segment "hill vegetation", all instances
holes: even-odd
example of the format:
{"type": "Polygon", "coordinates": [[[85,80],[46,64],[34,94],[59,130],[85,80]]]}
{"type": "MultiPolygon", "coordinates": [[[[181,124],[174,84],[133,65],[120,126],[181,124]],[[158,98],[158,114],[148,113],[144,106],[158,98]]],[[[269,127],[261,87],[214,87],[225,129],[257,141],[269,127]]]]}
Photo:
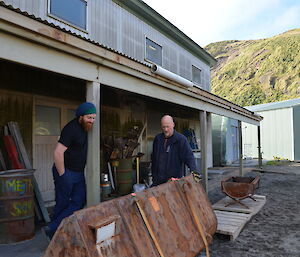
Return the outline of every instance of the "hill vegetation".
{"type": "Polygon", "coordinates": [[[238,40],[224,41],[210,44],[204,48],[219,61],[212,71],[212,92],[230,101],[242,106],[246,106],[279,101],[300,97],[300,29],[295,29],[267,39],[239,41],[238,40]]]}

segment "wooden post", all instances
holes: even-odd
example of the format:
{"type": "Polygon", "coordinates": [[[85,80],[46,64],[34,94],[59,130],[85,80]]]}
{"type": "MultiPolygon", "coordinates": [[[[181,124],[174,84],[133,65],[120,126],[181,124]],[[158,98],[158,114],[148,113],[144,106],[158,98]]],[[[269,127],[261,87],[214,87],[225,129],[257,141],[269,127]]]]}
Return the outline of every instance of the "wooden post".
{"type": "Polygon", "coordinates": [[[239,119],[238,123],[239,139],[239,176],[243,176],[243,150],[242,133],[242,129],[241,122],[239,119]]]}
{"type": "Polygon", "coordinates": [[[201,163],[202,181],[203,185],[206,192],[208,192],[208,183],[207,164],[207,115],[206,111],[200,111],[200,134],[201,154],[201,163]]]}
{"type": "Polygon", "coordinates": [[[212,167],[213,165],[213,154],[212,144],[213,146],[212,139],[212,114],[209,112],[207,112],[207,127],[206,131],[207,139],[207,152],[206,156],[207,160],[207,167],[212,167]]]}
{"type": "Polygon", "coordinates": [[[88,207],[99,203],[101,199],[100,198],[100,119],[101,115],[100,110],[101,110],[100,105],[100,83],[94,82],[87,82],[86,85],[87,90],[86,93],[86,100],[95,104],[97,112],[97,116],[92,129],[88,134],[88,151],[86,173],[87,195],[87,205],[88,207]]]}
{"type": "Polygon", "coordinates": [[[257,126],[258,138],[258,164],[259,168],[262,168],[262,160],[261,145],[261,135],[260,126],[257,126]]]}

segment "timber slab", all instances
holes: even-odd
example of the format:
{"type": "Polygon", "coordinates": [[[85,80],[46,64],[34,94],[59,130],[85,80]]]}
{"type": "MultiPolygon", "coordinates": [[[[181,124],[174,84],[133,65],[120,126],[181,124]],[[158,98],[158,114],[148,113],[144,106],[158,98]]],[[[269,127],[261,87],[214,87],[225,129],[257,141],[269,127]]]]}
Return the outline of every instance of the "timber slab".
{"type": "Polygon", "coordinates": [[[259,195],[254,195],[253,198],[257,201],[247,198],[241,201],[250,208],[247,208],[237,203],[230,204],[229,206],[225,206],[229,203],[234,202],[231,198],[227,197],[223,198],[212,206],[216,215],[218,222],[216,234],[217,233],[230,236],[230,240],[234,241],[242,230],[243,228],[250,219],[260,211],[266,202],[266,197],[259,195]]]}

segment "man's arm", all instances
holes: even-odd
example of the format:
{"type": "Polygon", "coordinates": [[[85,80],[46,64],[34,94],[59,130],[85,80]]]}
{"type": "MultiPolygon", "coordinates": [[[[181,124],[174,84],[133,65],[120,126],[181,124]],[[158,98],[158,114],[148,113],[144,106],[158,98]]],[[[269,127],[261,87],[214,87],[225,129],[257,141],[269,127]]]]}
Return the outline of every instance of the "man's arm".
{"type": "Polygon", "coordinates": [[[184,138],[184,139],[181,151],[182,151],[184,163],[189,167],[190,171],[197,172],[196,167],[196,162],[194,156],[194,155],[190,146],[186,138],[184,138]]]}
{"type": "Polygon", "coordinates": [[[64,160],[64,153],[67,149],[67,147],[62,144],[58,142],[54,151],[54,162],[57,170],[60,176],[62,176],[63,175],[65,171],[64,160]]]}

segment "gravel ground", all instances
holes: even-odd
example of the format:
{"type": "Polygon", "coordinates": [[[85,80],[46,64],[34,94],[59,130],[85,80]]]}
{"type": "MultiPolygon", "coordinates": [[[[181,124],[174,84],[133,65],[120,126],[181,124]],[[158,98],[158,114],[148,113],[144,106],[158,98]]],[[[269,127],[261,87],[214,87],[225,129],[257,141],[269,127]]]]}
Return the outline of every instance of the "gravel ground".
{"type": "MultiPolygon", "coordinates": [[[[267,201],[262,210],[251,219],[234,242],[229,241],[228,237],[219,235],[215,235],[210,248],[211,257],[293,257],[295,256],[300,257],[300,163],[285,163],[284,165],[276,166],[263,166],[263,171],[271,171],[272,173],[267,172],[263,173],[256,172],[252,172],[245,174],[249,176],[261,175],[260,187],[255,193],[267,196],[267,201]]],[[[0,257],[40,257],[48,245],[39,228],[38,228],[34,239],[12,245],[0,245],[0,257]]],[[[213,204],[225,196],[220,189],[220,180],[223,176],[212,176],[212,180],[208,183],[212,186],[208,196],[213,204]]],[[[219,170],[225,170],[227,174],[238,175],[238,168],[223,167],[219,170]]],[[[249,166],[244,172],[252,170],[249,166]]],[[[200,256],[205,256],[205,249],[200,256]]]]}
{"type": "MultiPolygon", "coordinates": [[[[229,241],[228,237],[220,235],[215,235],[213,242],[210,247],[211,257],[267,257],[296,256],[300,257],[300,164],[291,163],[284,166],[279,166],[272,167],[264,166],[263,171],[269,170],[273,173],[265,172],[266,173],[253,172],[247,173],[246,176],[254,176],[261,175],[260,187],[255,194],[263,195],[267,197],[267,202],[260,212],[253,217],[246,225],[235,241],[229,241]]],[[[209,198],[213,204],[225,196],[218,187],[209,192],[209,198]]]]}

